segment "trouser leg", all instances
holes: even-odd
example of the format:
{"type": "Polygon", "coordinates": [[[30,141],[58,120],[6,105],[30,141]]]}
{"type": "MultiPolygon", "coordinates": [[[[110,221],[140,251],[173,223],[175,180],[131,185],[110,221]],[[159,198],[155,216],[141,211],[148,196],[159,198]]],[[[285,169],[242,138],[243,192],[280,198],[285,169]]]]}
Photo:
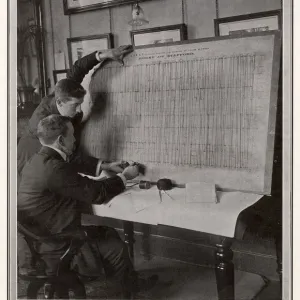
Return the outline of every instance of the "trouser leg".
{"type": "Polygon", "coordinates": [[[98,249],[101,255],[106,275],[109,277],[113,276],[120,278],[124,276],[125,272],[133,272],[133,266],[129,256],[128,250],[125,244],[114,229],[110,228],[106,228],[105,234],[98,242],[98,249]]]}
{"type": "Polygon", "coordinates": [[[105,234],[102,234],[101,237],[97,243],[99,252],[101,256],[104,269],[105,269],[105,273],[108,278],[112,278],[121,288],[124,295],[124,299],[128,297],[129,299],[136,278],[137,276],[130,258],[127,245],[123,241],[118,234],[117,231],[111,228],[105,228],[105,234]]]}
{"type": "MultiPolygon", "coordinates": [[[[91,238],[81,249],[73,262],[72,267],[73,270],[84,276],[89,276],[93,277],[101,272],[100,269],[104,268],[107,278],[111,278],[115,282],[121,285],[122,289],[130,289],[135,285],[131,284],[132,278],[136,277],[132,263],[130,259],[127,246],[122,240],[114,229],[105,227],[87,226],[85,228],[91,238]]],[[[50,253],[45,253],[44,257],[53,271],[54,270],[59,259],[55,252],[51,249],[50,253]]]]}

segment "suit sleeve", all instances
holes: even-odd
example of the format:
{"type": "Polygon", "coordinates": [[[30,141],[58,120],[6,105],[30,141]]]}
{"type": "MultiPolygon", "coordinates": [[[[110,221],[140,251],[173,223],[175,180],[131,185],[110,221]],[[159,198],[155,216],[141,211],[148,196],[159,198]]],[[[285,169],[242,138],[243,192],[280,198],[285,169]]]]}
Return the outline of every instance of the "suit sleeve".
{"type": "Polygon", "coordinates": [[[100,63],[96,58],[96,51],[92,53],[83,57],[75,62],[68,74],[68,78],[73,80],[79,83],[81,83],[86,74],[88,74],[91,69],[95,66],[100,63]]]}
{"type": "Polygon", "coordinates": [[[70,165],[71,163],[73,167],[72,167],[74,171],[77,170],[77,172],[83,173],[87,175],[91,175],[94,176],[96,175],[96,171],[99,161],[99,159],[86,155],[82,152],[82,151],[78,150],[71,156],[70,161],[70,165]]]}
{"type": "Polygon", "coordinates": [[[73,169],[72,164],[63,162],[58,164],[50,175],[47,183],[49,190],[59,195],[90,204],[101,204],[106,201],[123,192],[125,188],[124,184],[122,180],[119,176],[115,176],[101,181],[94,181],[79,175],[73,169]]]}

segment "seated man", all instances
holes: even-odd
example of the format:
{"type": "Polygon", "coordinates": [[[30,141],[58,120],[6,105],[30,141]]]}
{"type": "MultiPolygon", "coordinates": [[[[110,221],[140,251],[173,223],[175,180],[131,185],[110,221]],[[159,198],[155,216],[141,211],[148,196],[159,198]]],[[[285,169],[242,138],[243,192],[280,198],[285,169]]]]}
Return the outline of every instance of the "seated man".
{"type": "MultiPolygon", "coordinates": [[[[139,174],[137,166],[129,166],[120,173],[110,178],[96,181],[80,176],[78,172],[93,175],[98,164],[82,164],[75,162],[68,162],[68,158],[73,153],[75,143],[74,128],[69,118],[58,115],[51,115],[38,122],[37,135],[42,145],[41,150],[30,159],[24,167],[18,195],[18,220],[24,225],[31,228],[37,234],[53,234],[81,227],[81,210],[82,204],[90,206],[94,203],[101,204],[125,190],[126,180],[135,178],[139,174]]],[[[115,230],[107,227],[99,227],[95,236],[95,226],[93,226],[93,233],[94,239],[84,245],[73,263],[74,269],[80,274],[88,276],[100,276],[103,267],[107,276],[113,276],[119,279],[124,289],[133,289],[142,281],[138,281],[129,257],[128,250],[125,244],[120,238],[115,230]]],[[[65,250],[66,244],[39,244],[36,250],[41,254],[46,266],[46,274],[56,273],[59,258],[65,250]]],[[[149,287],[157,281],[155,276],[146,281],[149,287]]],[[[86,230],[90,230],[87,225],[86,230]]]]}
{"type": "MultiPolygon", "coordinates": [[[[103,51],[96,51],[76,61],[68,75],[68,78],[60,80],[56,85],[53,93],[43,98],[41,102],[34,112],[29,121],[29,132],[22,136],[18,144],[17,153],[18,187],[22,171],[24,166],[31,156],[39,151],[41,146],[37,137],[37,126],[40,120],[52,114],[59,114],[70,118],[74,127],[77,145],[79,144],[79,140],[81,128],[81,123],[83,115],[81,109],[81,105],[86,92],[82,86],[81,83],[85,75],[92,69],[100,63],[108,59],[122,62],[123,57],[132,51],[132,46],[121,46],[115,49],[110,49],[103,51]]],[[[108,166],[103,163],[100,168],[103,170],[108,170],[108,166]]],[[[87,162],[96,161],[93,158],[86,157],[84,158],[87,162]]],[[[120,171],[120,168],[113,168],[112,171],[120,171]]],[[[81,156],[75,156],[78,158],[81,156]]]]}

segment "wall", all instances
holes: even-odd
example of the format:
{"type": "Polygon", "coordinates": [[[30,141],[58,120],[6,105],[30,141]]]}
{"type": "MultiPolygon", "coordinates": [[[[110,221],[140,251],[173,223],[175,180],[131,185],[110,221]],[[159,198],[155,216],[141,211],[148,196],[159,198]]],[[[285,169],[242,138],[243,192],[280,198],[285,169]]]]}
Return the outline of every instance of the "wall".
{"type": "MultiPolygon", "coordinates": [[[[53,79],[52,70],[59,68],[58,63],[55,59],[55,54],[60,52],[65,54],[66,66],[68,68],[68,55],[66,38],[73,37],[100,34],[111,32],[113,35],[115,47],[125,44],[130,44],[130,37],[129,33],[132,28],[128,23],[131,16],[131,5],[126,5],[70,15],[63,15],[63,0],[43,0],[44,8],[44,21],[47,33],[46,40],[46,50],[48,75],[53,87],[53,79]]],[[[140,3],[146,17],[151,23],[136,29],[151,27],[163,26],[182,23],[187,24],[188,30],[188,38],[191,39],[214,36],[214,20],[216,17],[216,0],[153,0],[140,3]]],[[[281,0],[219,0],[219,17],[224,17],[236,15],[276,9],[281,8],[281,0]]]]}

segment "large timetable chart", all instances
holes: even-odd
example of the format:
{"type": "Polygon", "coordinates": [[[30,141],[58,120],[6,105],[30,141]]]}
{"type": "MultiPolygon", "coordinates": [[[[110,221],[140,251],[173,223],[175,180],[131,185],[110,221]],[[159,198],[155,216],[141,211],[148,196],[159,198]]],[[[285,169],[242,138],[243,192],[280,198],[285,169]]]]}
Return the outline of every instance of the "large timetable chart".
{"type": "Polygon", "coordinates": [[[102,159],[122,159],[140,162],[147,166],[147,177],[154,180],[164,175],[185,183],[190,180],[213,181],[222,188],[227,188],[265,193],[270,192],[277,92],[279,51],[276,47],[276,33],[234,38],[199,40],[176,44],[162,45],[155,47],[138,48],[126,58],[124,67],[113,61],[97,71],[90,84],[90,94],[94,102],[101,101],[106,102],[102,113],[94,116],[87,122],[82,138],[83,147],[91,154],[102,159]]]}

